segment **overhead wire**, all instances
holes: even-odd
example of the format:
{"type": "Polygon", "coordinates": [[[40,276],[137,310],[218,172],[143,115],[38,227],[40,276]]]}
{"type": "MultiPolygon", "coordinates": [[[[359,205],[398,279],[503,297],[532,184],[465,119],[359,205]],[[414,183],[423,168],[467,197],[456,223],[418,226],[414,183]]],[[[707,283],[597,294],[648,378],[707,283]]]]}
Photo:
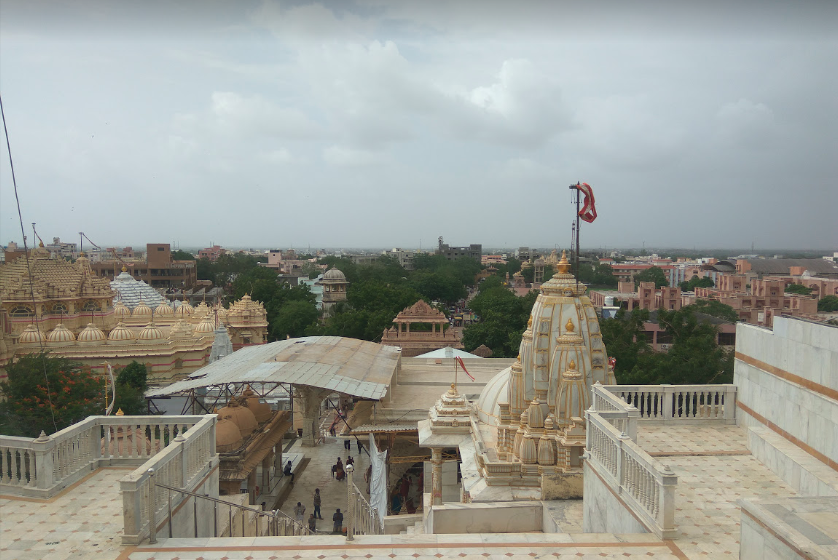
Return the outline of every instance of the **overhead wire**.
{"type": "MultiPolygon", "coordinates": [[[[34,282],[27,244],[19,198],[8,131],[2,99],[0,94],[0,115],[2,115],[3,126],[7,147],[18,216],[23,241],[24,253],[29,281],[29,286],[33,309],[32,323],[39,332],[37,308],[34,292],[34,282]]],[[[55,415],[54,405],[51,398],[51,390],[46,365],[46,351],[43,336],[38,336],[39,345],[41,350],[41,355],[48,402],[53,426],[56,432],[58,431],[55,415]]]]}

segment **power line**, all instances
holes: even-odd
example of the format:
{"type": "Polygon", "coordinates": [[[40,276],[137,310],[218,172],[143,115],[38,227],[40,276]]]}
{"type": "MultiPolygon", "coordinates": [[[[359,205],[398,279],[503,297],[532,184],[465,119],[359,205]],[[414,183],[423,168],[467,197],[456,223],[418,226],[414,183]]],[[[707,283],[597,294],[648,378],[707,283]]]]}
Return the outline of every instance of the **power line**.
{"type": "MultiPolygon", "coordinates": [[[[2,96],[0,96],[0,114],[2,118],[9,159],[18,216],[23,241],[24,255],[26,262],[33,308],[33,319],[32,323],[35,327],[37,331],[40,331],[38,324],[37,309],[34,293],[34,283],[27,245],[19,199],[8,132],[2,100],[2,96]]],[[[43,337],[39,335],[38,339],[41,352],[43,371],[46,385],[47,399],[49,403],[52,422],[56,433],[58,431],[57,424],[55,419],[54,406],[51,399],[51,391],[46,366],[46,352],[43,337]]]]}

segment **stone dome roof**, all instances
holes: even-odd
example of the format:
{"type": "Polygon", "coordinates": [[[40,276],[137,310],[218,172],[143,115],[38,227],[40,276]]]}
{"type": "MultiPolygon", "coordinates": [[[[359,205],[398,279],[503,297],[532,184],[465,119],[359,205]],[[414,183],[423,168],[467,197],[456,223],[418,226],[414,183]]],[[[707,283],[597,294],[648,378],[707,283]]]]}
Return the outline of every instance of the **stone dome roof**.
{"type": "Polygon", "coordinates": [[[211,315],[208,312],[204,317],[202,321],[196,327],[194,332],[203,336],[210,335],[214,333],[215,328],[214,321],[211,315]]]}
{"type": "Polygon", "coordinates": [[[114,315],[117,320],[123,320],[131,316],[131,311],[121,300],[117,300],[114,304],[114,315]]]}
{"type": "Polygon", "coordinates": [[[478,416],[481,422],[490,425],[497,426],[500,414],[498,402],[506,402],[507,398],[507,389],[509,382],[511,368],[506,368],[497,374],[486,384],[479,397],[476,404],[478,416]]]}
{"type": "Polygon", "coordinates": [[[252,411],[246,407],[240,406],[235,398],[228,403],[229,404],[217,412],[221,418],[226,418],[229,416],[231,421],[234,422],[239,429],[241,438],[245,439],[258,427],[258,423],[252,411]]]}
{"type": "Polygon", "coordinates": [[[108,336],[108,340],[112,342],[128,342],[132,341],[136,338],[133,333],[130,329],[126,328],[122,322],[119,322],[110,332],[108,336]]]}
{"type": "Polygon", "coordinates": [[[103,331],[91,323],[90,323],[78,334],[78,341],[82,343],[91,343],[98,342],[100,343],[105,341],[106,337],[103,331]]]}
{"type": "Polygon", "coordinates": [[[344,273],[336,268],[332,268],[325,273],[322,278],[322,281],[343,282],[347,281],[344,273]]]}
{"type": "Polygon", "coordinates": [[[71,343],[75,341],[75,335],[60,322],[53,330],[48,333],[47,338],[47,342],[53,344],[58,344],[71,343]]]}
{"type": "Polygon", "coordinates": [[[18,341],[19,344],[38,344],[44,342],[45,338],[43,332],[36,326],[34,324],[30,324],[20,334],[18,341]]]}
{"type": "Polygon", "coordinates": [[[166,316],[171,316],[175,313],[172,308],[168,303],[164,301],[159,304],[155,309],[155,315],[166,316]]]}
{"type": "Polygon", "coordinates": [[[150,307],[145,303],[144,299],[140,299],[139,303],[136,305],[132,311],[132,317],[149,317],[152,315],[152,311],[150,307]]]}
{"type": "Polygon", "coordinates": [[[160,340],[164,338],[161,330],[153,323],[153,322],[143,328],[138,336],[138,340],[142,342],[160,340]]]}

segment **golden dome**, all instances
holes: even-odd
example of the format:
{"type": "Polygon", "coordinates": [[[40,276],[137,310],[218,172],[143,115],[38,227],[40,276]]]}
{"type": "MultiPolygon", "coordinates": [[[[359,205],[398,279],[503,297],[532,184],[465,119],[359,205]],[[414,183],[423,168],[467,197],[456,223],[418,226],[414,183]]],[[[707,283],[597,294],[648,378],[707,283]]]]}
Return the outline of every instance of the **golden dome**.
{"type": "Polygon", "coordinates": [[[132,312],[132,316],[137,317],[144,317],[152,315],[152,311],[150,307],[145,303],[143,299],[141,299],[138,305],[134,308],[132,312]]]}
{"type": "Polygon", "coordinates": [[[132,331],[125,327],[124,323],[120,322],[110,332],[108,336],[108,340],[112,342],[128,342],[133,341],[135,337],[132,331]]]}
{"type": "Polygon", "coordinates": [[[29,324],[20,334],[18,341],[19,344],[38,344],[44,342],[45,338],[43,332],[33,324],[29,324]]]}
{"type": "Polygon", "coordinates": [[[194,332],[202,336],[205,336],[213,333],[215,329],[215,325],[212,317],[208,312],[203,320],[196,327],[194,332]]]}
{"type": "Polygon", "coordinates": [[[219,419],[216,425],[216,450],[221,453],[233,451],[241,447],[243,440],[238,426],[232,420],[232,415],[228,414],[223,416],[219,412],[218,417],[219,419]]]}
{"type": "Polygon", "coordinates": [[[170,316],[174,314],[172,307],[166,301],[162,301],[155,309],[155,314],[163,316],[170,316]]]}
{"type": "Polygon", "coordinates": [[[258,423],[252,411],[246,407],[240,406],[235,397],[223,408],[218,413],[221,418],[229,418],[239,429],[241,438],[245,439],[258,427],[258,423]]]}
{"type": "Polygon", "coordinates": [[[117,320],[122,320],[127,318],[131,316],[131,311],[120,299],[114,303],[114,315],[117,320]]]}
{"type": "Polygon", "coordinates": [[[161,330],[152,322],[150,324],[143,328],[138,337],[138,340],[143,342],[148,341],[160,340],[164,338],[161,330]]]}
{"type": "Polygon", "coordinates": [[[47,338],[47,342],[51,344],[60,344],[71,343],[75,341],[75,335],[60,322],[53,330],[48,333],[47,338]]]}
{"type": "Polygon", "coordinates": [[[96,342],[100,343],[105,341],[106,337],[103,331],[91,323],[90,323],[78,334],[78,341],[84,343],[92,343],[96,342]]]}

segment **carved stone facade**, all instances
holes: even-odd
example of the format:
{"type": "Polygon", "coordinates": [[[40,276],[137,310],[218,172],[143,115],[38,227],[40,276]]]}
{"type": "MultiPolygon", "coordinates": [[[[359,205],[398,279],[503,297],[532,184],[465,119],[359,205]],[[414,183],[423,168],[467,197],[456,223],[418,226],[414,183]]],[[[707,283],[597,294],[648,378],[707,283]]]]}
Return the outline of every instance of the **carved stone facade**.
{"type": "Polygon", "coordinates": [[[431,307],[423,300],[419,300],[413,305],[400,312],[393,321],[397,325],[384,330],[380,344],[401,347],[403,357],[412,357],[445,347],[451,347],[457,349],[462,349],[463,345],[456,333],[451,329],[445,329],[450,323],[443,313],[431,307]],[[412,324],[430,325],[430,331],[411,329],[412,324]]]}

